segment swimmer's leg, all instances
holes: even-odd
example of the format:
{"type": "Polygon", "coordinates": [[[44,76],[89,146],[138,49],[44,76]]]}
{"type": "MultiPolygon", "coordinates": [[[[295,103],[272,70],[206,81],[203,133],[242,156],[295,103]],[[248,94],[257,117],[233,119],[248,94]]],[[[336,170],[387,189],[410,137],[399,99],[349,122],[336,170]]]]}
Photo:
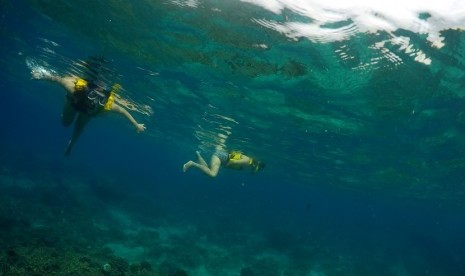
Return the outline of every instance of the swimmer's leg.
{"type": "Polygon", "coordinates": [[[196,164],[200,166],[203,166],[208,167],[208,165],[201,155],[199,151],[196,151],[196,154],[198,159],[198,163],[196,163],[193,161],[189,161],[183,165],[183,172],[185,172],[192,166],[196,166],[193,164],[196,164]],[[198,164],[199,163],[201,164],[198,164]]]}
{"type": "Polygon", "coordinates": [[[199,151],[196,151],[197,159],[198,157],[198,162],[202,165],[208,167],[207,163],[206,162],[202,156],[201,156],[199,151]]]}
{"type": "Polygon", "coordinates": [[[65,151],[65,156],[69,156],[75,143],[81,135],[85,127],[92,117],[86,114],[80,113],[79,113],[78,117],[74,126],[72,136],[65,151]]]}
{"type": "Polygon", "coordinates": [[[190,160],[191,161],[189,161],[183,165],[183,172],[185,172],[191,167],[195,164],[195,162],[190,160]]]}
{"type": "Polygon", "coordinates": [[[191,161],[188,161],[185,165],[184,163],[183,170],[184,172],[191,167],[195,167],[200,170],[207,175],[211,177],[216,177],[218,173],[221,163],[221,161],[217,156],[213,155],[211,160],[211,164],[209,168],[208,166],[191,161]]]}
{"type": "Polygon", "coordinates": [[[67,126],[71,125],[75,118],[77,113],[78,113],[68,100],[66,99],[64,104],[61,116],[61,121],[63,126],[67,127],[67,126]]]}

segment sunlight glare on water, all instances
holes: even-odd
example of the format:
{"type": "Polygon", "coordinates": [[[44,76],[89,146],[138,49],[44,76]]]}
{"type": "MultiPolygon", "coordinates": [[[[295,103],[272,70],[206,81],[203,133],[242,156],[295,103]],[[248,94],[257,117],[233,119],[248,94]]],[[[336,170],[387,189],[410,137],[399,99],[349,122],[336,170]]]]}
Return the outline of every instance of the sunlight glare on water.
{"type": "MultiPolygon", "coordinates": [[[[464,29],[465,23],[465,2],[456,0],[440,1],[395,1],[333,0],[329,1],[319,0],[302,1],[298,0],[242,0],[254,4],[279,14],[286,10],[290,10],[307,18],[311,22],[303,22],[293,21],[286,17],[283,23],[259,18],[254,19],[257,23],[280,32],[293,39],[305,37],[313,41],[326,43],[348,39],[360,32],[366,32],[375,33],[381,31],[388,32],[391,36],[391,42],[400,46],[405,52],[414,54],[416,60],[429,65],[432,61],[420,50],[413,50],[408,43],[408,38],[396,35],[395,31],[401,29],[420,34],[425,34],[432,46],[439,48],[444,46],[443,38],[439,32],[450,29],[464,29]],[[337,24],[341,27],[331,27],[331,24],[337,24]]],[[[380,48],[384,47],[385,41],[380,41],[372,47],[380,48]]]]}

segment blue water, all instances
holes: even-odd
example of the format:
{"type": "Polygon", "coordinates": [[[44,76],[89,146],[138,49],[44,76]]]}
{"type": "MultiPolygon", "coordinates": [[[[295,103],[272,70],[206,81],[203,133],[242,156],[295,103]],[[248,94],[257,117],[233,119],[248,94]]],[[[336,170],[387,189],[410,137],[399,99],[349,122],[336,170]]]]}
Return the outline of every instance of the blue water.
{"type": "Polygon", "coordinates": [[[280,21],[285,17],[306,22],[311,20],[289,9],[278,15],[256,5],[238,1],[142,1],[125,3],[117,1],[17,1],[0,2],[0,67],[1,136],[0,151],[0,275],[422,275],[465,275],[464,163],[465,143],[463,108],[465,34],[459,30],[444,30],[445,46],[439,49],[432,47],[422,34],[397,29],[393,34],[410,37],[411,44],[432,59],[432,64],[422,64],[393,44],[385,46],[401,60],[394,62],[370,46],[393,35],[382,31],[375,34],[361,32],[341,41],[316,41],[302,37],[295,40],[255,22],[260,19],[280,21]],[[62,155],[72,130],[61,126],[60,117],[65,91],[56,84],[32,80],[27,62],[32,60],[58,72],[68,72],[74,63],[92,56],[105,56],[119,75],[123,97],[149,113],[130,111],[148,130],[138,135],[127,121],[115,115],[95,119],[88,126],[69,157],[62,155]],[[193,169],[183,173],[182,164],[195,157],[196,149],[208,156],[227,130],[231,132],[225,143],[228,148],[239,149],[266,162],[266,168],[257,174],[223,169],[214,180],[193,169]],[[341,49],[355,57],[342,58],[341,49]],[[111,270],[104,271],[103,264],[111,264],[111,270]],[[198,6],[179,5],[194,2],[198,6]],[[266,49],[254,44],[267,44],[266,49]]]}

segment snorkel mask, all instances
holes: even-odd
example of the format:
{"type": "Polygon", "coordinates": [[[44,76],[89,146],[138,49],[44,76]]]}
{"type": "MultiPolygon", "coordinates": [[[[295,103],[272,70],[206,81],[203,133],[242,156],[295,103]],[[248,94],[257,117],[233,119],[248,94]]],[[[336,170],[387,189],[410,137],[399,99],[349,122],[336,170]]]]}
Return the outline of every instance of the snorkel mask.
{"type": "Polygon", "coordinates": [[[252,170],[252,174],[256,173],[256,172],[260,171],[265,168],[266,164],[264,162],[257,160],[252,160],[251,165],[252,170]]]}

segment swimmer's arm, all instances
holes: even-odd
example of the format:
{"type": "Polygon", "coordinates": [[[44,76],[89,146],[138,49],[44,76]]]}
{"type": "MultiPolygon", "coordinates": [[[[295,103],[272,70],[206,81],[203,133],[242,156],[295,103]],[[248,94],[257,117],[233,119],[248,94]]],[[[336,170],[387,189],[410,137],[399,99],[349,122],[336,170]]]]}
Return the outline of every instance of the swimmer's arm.
{"type": "Polygon", "coordinates": [[[69,92],[72,93],[74,92],[75,82],[79,79],[75,76],[68,76],[62,77],[58,75],[45,70],[39,70],[37,71],[32,71],[32,78],[38,80],[45,80],[59,83],[61,85],[69,92]]]}
{"type": "Polygon", "coordinates": [[[145,131],[146,128],[144,124],[139,124],[127,110],[115,103],[113,103],[111,109],[111,111],[117,112],[121,114],[125,117],[133,124],[136,129],[137,132],[139,133],[145,131]]]}

